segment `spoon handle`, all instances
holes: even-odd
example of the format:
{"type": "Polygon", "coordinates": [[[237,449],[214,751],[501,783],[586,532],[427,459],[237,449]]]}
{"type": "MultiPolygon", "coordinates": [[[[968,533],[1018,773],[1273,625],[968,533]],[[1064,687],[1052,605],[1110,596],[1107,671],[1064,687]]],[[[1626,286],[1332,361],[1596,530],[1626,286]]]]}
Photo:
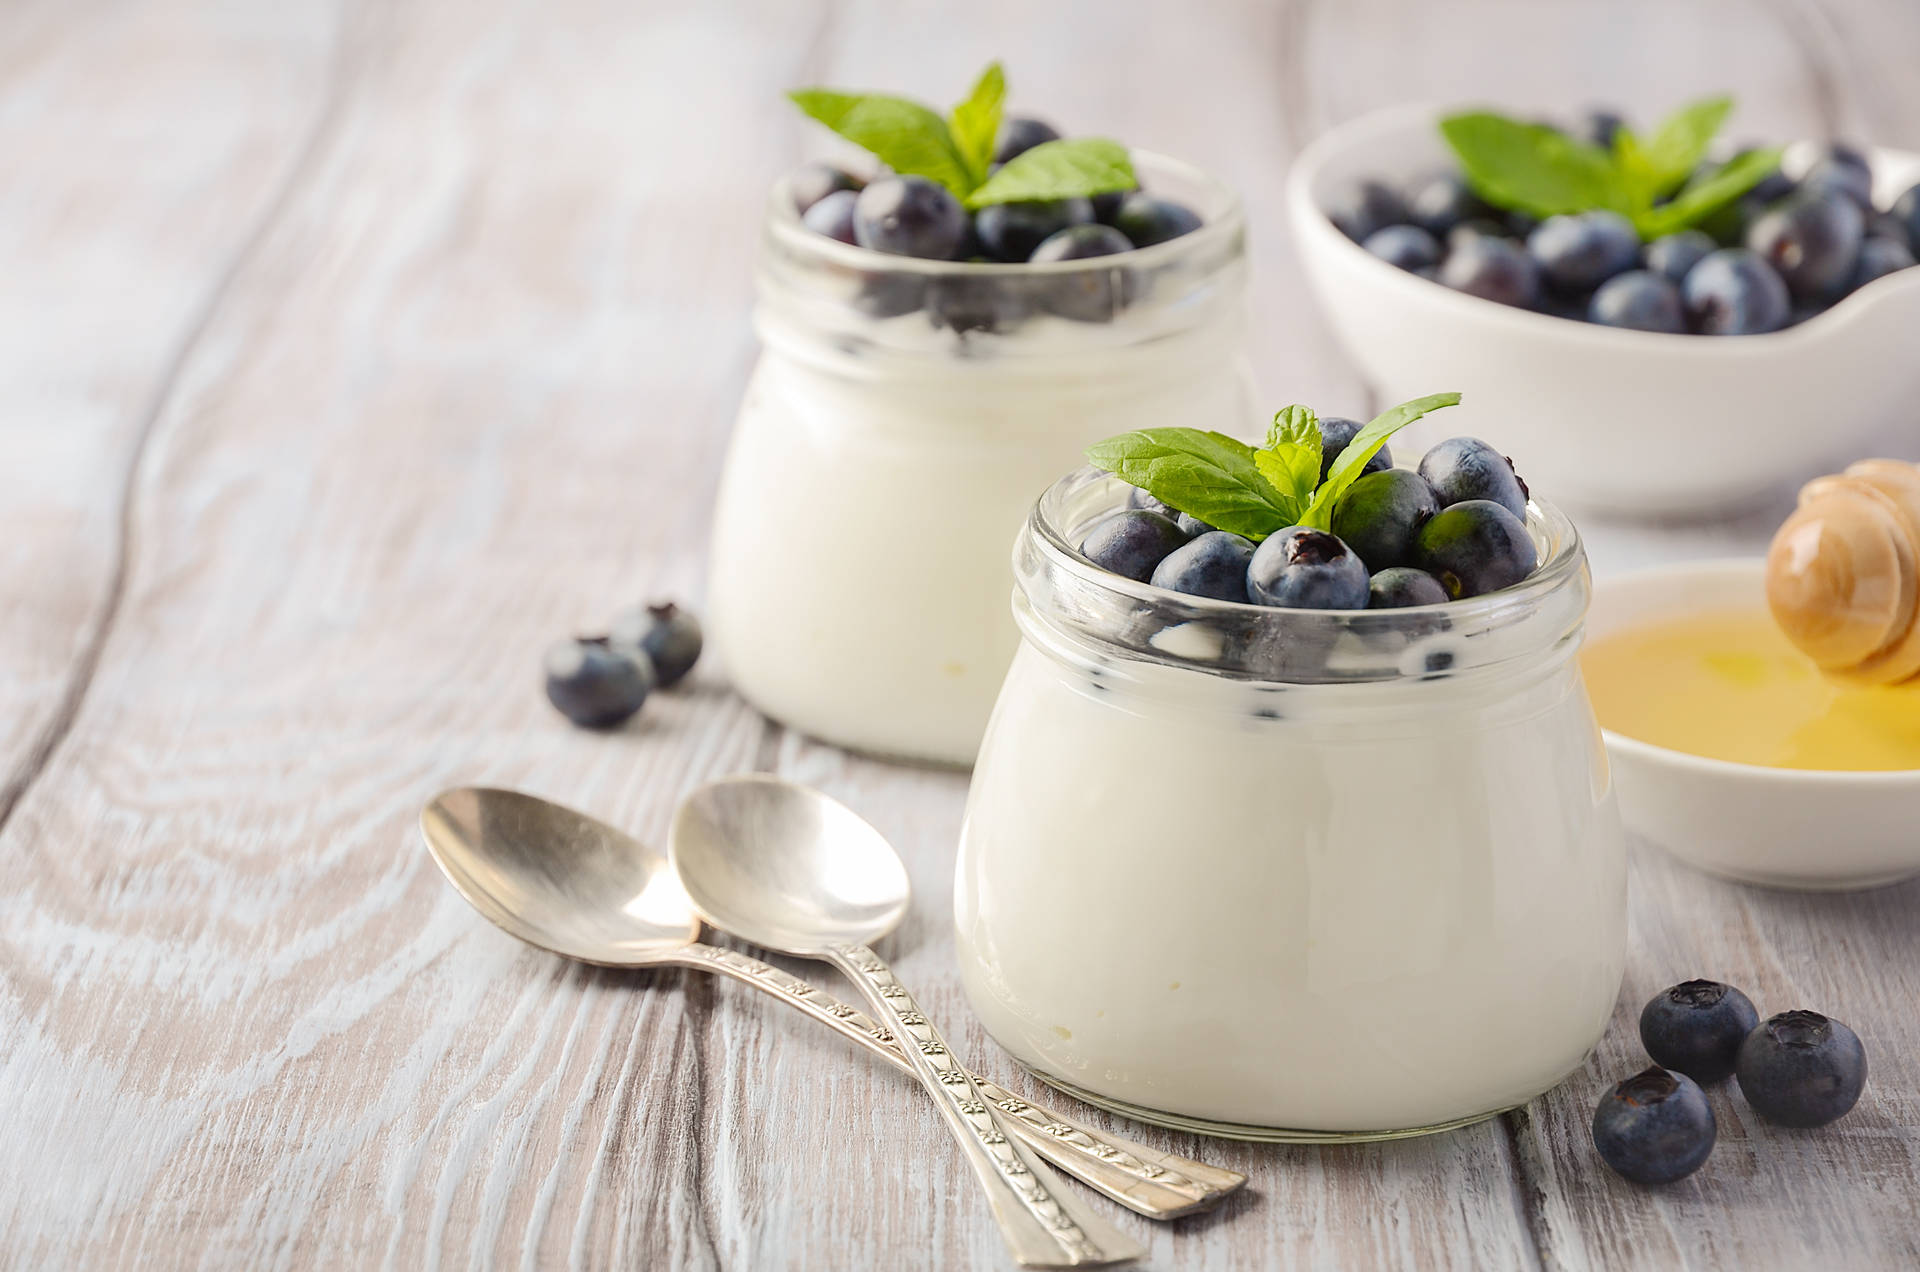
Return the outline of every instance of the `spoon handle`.
{"type": "MultiPolygon", "coordinates": [[[[1027,1101],[977,1073],[971,1074],[977,1088],[999,1111],[999,1122],[1038,1155],[1112,1200],[1151,1219],[1169,1220],[1208,1209],[1247,1182],[1246,1175],[1169,1153],[1090,1127],[1047,1107],[1027,1101]]],[[[722,974],[779,998],[910,1075],[914,1072],[895,1035],[879,1026],[861,1012],[772,965],[730,949],[697,942],[685,948],[683,963],[722,974]]]]}
{"type": "Polygon", "coordinates": [[[992,1107],[908,993],[872,949],[840,943],[828,947],[823,956],[855,982],[875,1012],[878,1023],[900,1039],[904,1053],[972,1167],[989,1200],[1003,1238],[1016,1262],[1027,1267],[1079,1267],[1124,1262],[1139,1258],[1145,1250],[1065,1193],[1057,1176],[1027,1149],[1004,1133],[992,1107]]]}

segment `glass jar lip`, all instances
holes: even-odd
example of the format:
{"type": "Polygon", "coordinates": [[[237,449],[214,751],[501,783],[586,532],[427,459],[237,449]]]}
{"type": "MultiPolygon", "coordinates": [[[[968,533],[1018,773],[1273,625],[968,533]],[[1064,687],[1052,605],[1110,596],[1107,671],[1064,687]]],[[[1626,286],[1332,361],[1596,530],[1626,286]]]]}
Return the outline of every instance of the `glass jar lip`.
{"type": "MultiPolygon", "coordinates": [[[[783,250],[793,252],[798,260],[812,257],[825,264],[867,272],[935,278],[1021,279],[1066,277],[1083,272],[1106,272],[1118,266],[1156,266],[1227,244],[1244,230],[1244,208],[1236,191],[1192,164],[1134,147],[1129,151],[1142,177],[1159,177],[1204,193],[1212,210],[1198,229],[1165,242],[1112,255],[1042,263],[943,261],[889,254],[832,239],[805,226],[792,198],[790,174],[777,179],[768,195],[766,229],[783,250]]],[[[1143,180],[1142,189],[1152,191],[1143,180]]]]}

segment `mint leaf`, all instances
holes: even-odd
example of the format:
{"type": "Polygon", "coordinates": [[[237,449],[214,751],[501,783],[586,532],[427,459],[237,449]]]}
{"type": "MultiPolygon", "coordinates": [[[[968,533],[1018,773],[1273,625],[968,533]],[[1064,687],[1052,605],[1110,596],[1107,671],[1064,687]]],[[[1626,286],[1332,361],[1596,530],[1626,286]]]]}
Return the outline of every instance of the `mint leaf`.
{"type": "Polygon", "coordinates": [[[1636,214],[1652,206],[1661,189],[1663,177],[1636,135],[1624,125],[1615,130],[1612,157],[1617,180],[1628,205],[1636,214]]]}
{"type": "Polygon", "coordinates": [[[1000,126],[1006,89],[1003,68],[996,60],[986,67],[966,99],[954,107],[948,118],[949,130],[955,146],[966,166],[971,188],[986,182],[1000,126]]]}
{"type": "Polygon", "coordinates": [[[1039,201],[1081,197],[1135,188],[1137,183],[1128,152],[1122,144],[1103,138],[1073,138],[1046,142],[1011,159],[974,191],[967,201],[970,208],[1015,201],[1039,201]]]}
{"type": "Polygon", "coordinates": [[[1744,152],[1701,179],[1689,184],[1669,202],[1652,208],[1635,217],[1636,226],[1643,238],[1652,239],[1699,224],[1738,199],[1779,168],[1782,151],[1779,147],[1744,152]]]}
{"type": "Polygon", "coordinates": [[[1709,145],[1734,107],[1732,97],[1721,96],[1690,103],[1669,116],[1644,143],[1644,154],[1655,178],[1654,196],[1663,195],[1680,186],[1706,156],[1709,145]]]}
{"type": "Polygon", "coordinates": [[[1267,449],[1275,450],[1287,443],[1310,445],[1317,450],[1322,445],[1322,435],[1315,410],[1295,403],[1276,413],[1267,435],[1267,449]]]}
{"type": "Polygon", "coordinates": [[[1305,406],[1292,405],[1277,413],[1268,433],[1266,448],[1255,452],[1254,459],[1259,472],[1290,506],[1292,514],[1297,517],[1307,505],[1319,480],[1322,457],[1322,436],[1315,412],[1305,406]]]}
{"type": "Polygon", "coordinates": [[[1480,196],[1497,205],[1542,217],[1600,208],[1629,212],[1633,205],[1621,183],[1611,156],[1552,127],[1521,122],[1486,112],[1472,112],[1445,117],[1439,129],[1461,164],[1468,182],[1480,196]]]}
{"type": "Polygon", "coordinates": [[[1376,417],[1361,429],[1335,460],[1324,483],[1317,490],[1299,523],[1323,530],[1330,529],[1332,511],[1338,500],[1361,474],[1367,464],[1395,432],[1432,411],[1457,404],[1462,399],[1459,392],[1448,392],[1419,398],[1394,407],[1376,417]]]}
{"type": "Polygon", "coordinates": [[[1221,529],[1259,540],[1292,524],[1294,509],[1259,475],[1253,447],[1224,434],[1187,428],[1157,428],[1120,434],[1087,448],[1088,462],[1117,476],[1179,510],[1221,529]]]}
{"type": "Polygon", "coordinates": [[[935,112],[911,100],[876,94],[854,94],[825,89],[798,89],[787,95],[802,111],[851,142],[867,150],[896,173],[921,176],[936,181],[963,199],[975,185],[945,121],[935,112]]]}

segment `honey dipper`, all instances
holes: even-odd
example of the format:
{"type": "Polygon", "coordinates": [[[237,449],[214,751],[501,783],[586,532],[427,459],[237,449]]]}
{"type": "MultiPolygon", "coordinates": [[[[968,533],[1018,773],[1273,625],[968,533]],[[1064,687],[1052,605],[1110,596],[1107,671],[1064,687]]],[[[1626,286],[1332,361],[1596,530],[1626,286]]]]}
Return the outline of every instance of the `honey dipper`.
{"type": "Polygon", "coordinates": [[[1833,675],[1876,683],[1896,683],[1920,673],[1920,465],[1891,459],[1867,459],[1851,465],[1842,474],[1819,477],[1802,488],[1796,509],[1775,535],[1767,558],[1766,587],[1769,606],[1782,632],[1821,669],[1833,675]]]}

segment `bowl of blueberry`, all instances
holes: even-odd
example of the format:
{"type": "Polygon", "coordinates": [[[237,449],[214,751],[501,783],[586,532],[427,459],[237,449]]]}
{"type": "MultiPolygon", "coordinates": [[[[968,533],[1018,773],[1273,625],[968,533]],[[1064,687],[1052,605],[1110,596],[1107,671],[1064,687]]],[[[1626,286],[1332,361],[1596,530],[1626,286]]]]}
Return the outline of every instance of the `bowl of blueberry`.
{"type": "Polygon", "coordinates": [[[1300,157],[1289,178],[1289,215],[1313,288],[1346,350],[1383,395],[1398,398],[1442,377],[1472,394],[1477,431],[1528,458],[1529,468],[1571,505],[1622,514],[1697,516],[1752,502],[1846,452],[1858,453],[1903,420],[1920,382],[1920,365],[1899,354],[1920,319],[1920,154],[1819,143],[1727,149],[1714,141],[1733,104],[1720,97],[1689,105],[1642,133],[1604,110],[1573,126],[1414,106],[1370,114],[1325,134],[1300,157]]]}

